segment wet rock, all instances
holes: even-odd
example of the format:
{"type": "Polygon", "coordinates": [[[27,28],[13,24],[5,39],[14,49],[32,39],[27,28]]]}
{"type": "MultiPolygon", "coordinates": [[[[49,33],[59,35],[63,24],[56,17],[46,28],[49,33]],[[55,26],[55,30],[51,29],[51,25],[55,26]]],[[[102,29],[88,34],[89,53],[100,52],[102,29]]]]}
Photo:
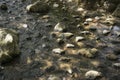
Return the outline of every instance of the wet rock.
{"type": "Polygon", "coordinates": [[[65,50],[58,48],[56,48],[51,51],[56,54],[61,54],[61,55],[65,53],[65,50]]]}
{"type": "Polygon", "coordinates": [[[26,9],[28,12],[32,12],[43,13],[47,13],[50,9],[50,7],[45,3],[41,1],[38,1],[34,2],[34,3],[27,6],[26,9]]]}
{"type": "Polygon", "coordinates": [[[98,50],[95,48],[89,49],[85,48],[81,48],[83,49],[78,50],[78,53],[86,57],[91,58],[95,56],[98,50]]]}
{"type": "Polygon", "coordinates": [[[115,54],[109,53],[111,54],[107,54],[106,57],[107,58],[110,60],[117,60],[118,58],[115,54]]]}
{"type": "Polygon", "coordinates": [[[57,76],[53,75],[50,75],[47,80],[61,80],[61,78],[57,76]]]}
{"type": "Polygon", "coordinates": [[[74,48],[76,46],[72,44],[66,44],[66,47],[69,48],[74,48]]]}
{"type": "Polygon", "coordinates": [[[118,68],[120,68],[120,63],[115,63],[114,62],[113,67],[118,68]]]}
{"type": "Polygon", "coordinates": [[[7,4],[5,3],[4,3],[0,5],[0,9],[3,10],[7,10],[8,8],[7,4]]]}
{"type": "Polygon", "coordinates": [[[97,78],[102,76],[101,72],[100,72],[93,70],[89,70],[91,71],[86,72],[85,75],[86,78],[92,80],[97,79],[97,78]]]}
{"type": "Polygon", "coordinates": [[[77,36],[75,40],[77,42],[84,40],[85,40],[85,38],[81,36],[77,36]]]}
{"type": "Polygon", "coordinates": [[[0,28],[0,62],[6,62],[13,58],[15,56],[19,54],[19,45],[18,44],[19,40],[18,35],[16,31],[4,28],[0,28]]]}
{"type": "Polygon", "coordinates": [[[54,28],[54,31],[63,32],[65,29],[65,25],[64,25],[61,23],[57,23],[54,28]]]}
{"type": "Polygon", "coordinates": [[[103,30],[103,34],[106,35],[110,33],[110,31],[108,30],[103,30]]]}

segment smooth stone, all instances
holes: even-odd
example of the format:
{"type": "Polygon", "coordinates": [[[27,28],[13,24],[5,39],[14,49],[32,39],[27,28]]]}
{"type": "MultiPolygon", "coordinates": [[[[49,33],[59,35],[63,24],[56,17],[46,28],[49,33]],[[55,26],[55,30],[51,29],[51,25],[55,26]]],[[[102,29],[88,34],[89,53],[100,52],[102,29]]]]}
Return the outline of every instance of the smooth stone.
{"type": "Polygon", "coordinates": [[[77,36],[75,40],[77,42],[84,40],[85,40],[85,38],[81,36],[77,36]]]}
{"type": "Polygon", "coordinates": [[[97,79],[97,78],[102,76],[101,72],[95,71],[96,70],[91,70],[85,73],[86,80],[87,79],[88,79],[92,80],[97,79]]]}
{"type": "Polygon", "coordinates": [[[59,37],[68,39],[72,37],[73,35],[73,33],[67,32],[65,33],[61,33],[59,36],[59,37]]]}
{"type": "Polygon", "coordinates": [[[83,12],[85,10],[83,8],[79,8],[75,11],[79,12],[83,12]]]}
{"type": "Polygon", "coordinates": [[[58,54],[64,54],[65,52],[65,50],[58,48],[56,48],[52,50],[53,53],[58,54]]]}
{"type": "Polygon", "coordinates": [[[69,48],[74,48],[76,46],[72,44],[66,44],[66,47],[69,48]]]}
{"type": "Polygon", "coordinates": [[[110,33],[110,31],[108,30],[103,30],[103,34],[106,35],[110,33]]]}
{"type": "Polygon", "coordinates": [[[61,32],[63,32],[65,29],[65,25],[64,25],[61,23],[57,23],[54,28],[54,31],[61,32]]]}
{"type": "Polygon", "coordinates": [[[92,18],[88,18],[84,21],[88,22],[92,22],[94,20],[92,18]]]}
{"type": "Polygon", "coordinates": [[[120,63],[115,63],[112,65],[116,68],[120,68],[120,63]]]}
{"type": "Polygon", "coordinates": [[[62,44],[64,44],[64,40],[60,38],[58,38],[57,41],[57,43],[61,45],[62,44]]]}
{"type": "Polygon", "coordinates": [[[53,75],[50,75],[47,80],[61,80],[61,78],[57,76],[53,75]]]}
{"type": "Polygon", "coordinates": [[[79,33],[81,34],[85,34],[86,35],[91,33],[88,31],[83,31],[79,33]]]}

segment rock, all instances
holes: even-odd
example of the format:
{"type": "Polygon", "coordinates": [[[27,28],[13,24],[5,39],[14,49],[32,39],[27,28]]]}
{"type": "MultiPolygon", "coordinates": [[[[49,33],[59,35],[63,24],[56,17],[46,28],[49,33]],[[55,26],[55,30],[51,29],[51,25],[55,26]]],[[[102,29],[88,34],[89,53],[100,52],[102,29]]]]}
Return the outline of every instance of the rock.
{"type": "Polygon", "coordinates": [[[76,46],[72,44],[66,44],[66,47],[69,48],[74,48],[76,46]]]}
{"type": "Polygon", "coordinates": [[[91,70],[85,73],[85,77],[88,79],[93,80],[97,78],[102,76],[101,72],[95,71],[96,70],[91,70]]]}
{"type": "Polygon", "coordinates": [[[53,75],[50,75],[47,80],[61,80],[61,78],[57,76],[53,75]]]}
{"type": "Polygon", "coordinates": [[[120,68],[120,63],[115,63],[112,65],[116,68],[120,68]]]}
{"type": "Polygon", "coordinates": [[[63,54],[65,53],[65,50],[58,48],[56,48],[52,50],[53,53],[62,55],[63,54]]]}
{"type": "Polygon", "coordinates": [[[50,7],[45,3],[41,1],[38,1],[34,2],[34,3],[27,6],[26,9],[28,12],[32,12],[43,13],[47,13],[50,9],[50,7]]]}
{"type": "Polygon", "coordinates": [[[81,48],[83,49],[78,50],[78,53],[86,57],[90,58],[94,57],[97,52],[97,49],[95,48],[89,49],[85,48],[81,48]]]}
{"type": "Polygon", "coordinates": [[[86,45],[82,42],[77,42],[77,45],[80,47],[84,47],[86,45]]]}
{"type": "Polygon", "coordinates": [[[57,41],[59,45],[64,44],[64,43],[63,39],[59,38],[58,37],[57,41]]]}
{"type": "Polygon", "coordinates": [[[111,54],[107,54],[106,57],[107,58],[110,60],[117,60],[118,58],[115,54],[109,53],[111,54]]]}
{"type": "Polygon", "coordinates": [[[88,18],[84,21],[88,22],[92,22],[94,20],[92,18],[88,18]]]}
{"type": "Polygon", "coordinates": [[[7,62],[9,62],[10,59],[13,59],[13,57],[19,54],[19,45],[18,44],[19,40],[18,35],[16,31],[4,28],[0,28],[0,62],[4,62],[2,63],[7,62]]]}
{"type": "Polygon", "coordinates": [[[65,25],[64,25],[61,23],[57,23],[54,28],[54,31],[59,32],[63,32],[65,29],[65,25]]]}
{"type": "Polygon", "coordinates": [[[85,10],[83,8],[79,8],[75,11],[79,12],[83,12],[85,10]]]}
{"type": "Polygon", "coordinates": [[[59,36],[59,37],[68,39],[72,37],[73,35],[73,33],[67,32],[65,33],[61,33],[59,36]]]}
{"type": "Polygon", "coordinates": [[[91,33],[88,31],[84,31],[80,32],[80,34],[83,34],[86,35],[91,33]]]}
{"type": "Polygon", "coordinates": [[[53,8],[55,8],[59,7],[59,4],[54,3],[53,6],[53,8]]]}
{"type": "Polygon", "coordinates": [[[84,40],[85,40],[85,38],[81,36],[77,36],[75,40],[77,42],[84,40]]]}
{"type": "Polygon", "coordinates": [[[108,30],[103,30],[103,34],[106,35],[110,33],[110,31],[108,30]]]}
{"type": "Polygon", "coordinates": [[[7,10],[8,8],[6,3],[4,3],[0,5],[0,9],[3,10],[7,10]]]}

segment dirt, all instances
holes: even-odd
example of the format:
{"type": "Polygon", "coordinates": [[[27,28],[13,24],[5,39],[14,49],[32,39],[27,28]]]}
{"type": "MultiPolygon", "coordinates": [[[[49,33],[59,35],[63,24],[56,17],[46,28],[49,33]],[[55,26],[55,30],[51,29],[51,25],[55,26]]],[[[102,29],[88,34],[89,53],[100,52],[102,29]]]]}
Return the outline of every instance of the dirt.
{"type": "MultiPolygon", "coordinates": [[[[119,55],[120,46],[119,37],[118,37],[111,32],[109,35],[102,35],[101,32],[102,30],[110,28],[110,26],[102,23],[100,23],[96,26],[94,25],[98,30],[98,32],[89,32],[92,34],[88,35],[83,35],[88,39],[84,41],[81,41],[85,44],[85,48],[97,48],[98,50],[97,55],[93,58],[87,58],[84,56],[78,54],[75,52],[81,48],[74,42],[75,36],[82,35],[78,32],[82,31],[87,30],[90,26],[86,25],[83,27],[78,28],[77,26],[79,23],[83,23],[84,19],[79,14],[75,13],[68,14],[68,13],[59,10],[55,10],[55,11],[51,10],[50,12],[45,14],[33,13],[27,13],[26,8],[27,5],[31,3],[29,0],[26,0],[22,2],[21,0],[1,0],[0,3],[1,5],[4,1],[7,5],[9,10],[0,10],[0,27],[11,28],[9,29],[14,29],[19,33],[20,41],[20,46],[21,54],[9,63],[3,64],[4,69],[0,69],[0,80],[54,80],[49,78],[52,76],[60,77],[55,80],[86,80],[84,75],[87,71],[92,70],[96,70],[101,72],[103,76],[100,78],[95,80],[118,80],[120,79],[119,74],[120,76],[120,69],[113,66],[114,63],[119,63],[120,61],[120,53],[119,55]],[[65,44],[59,45],[56,40],[58,39],[50,34],[53,32],[54,26],[59,22],[63,22],[67,27],[67,32],[71,32],[74,33],[74,37],[70,39],[66,40],[64,40],[65,44]],[[62,55],[53,54],[52,51],[54,48],[58,48],[58,47],[66,50],[66,53],[62,55]],[[115,60],[110,60],[106,58],[106,54],[110,54],[109,53],[117,54],[115,55],[119,58],[115,60]],[[66,43],[71,43],[75,44],[76,47],[72,49],[66,49],[65,46],[66,43]],[[46,18],[45,17],[46,15],[50,17],[46,18]],[[94,39],[98,37],[98,40],[94,39]],[[74,17],[71,15],[75,15],[74,17]],[[115,43],[111,43],[114,42],[115,39],[115,43]],[[116,40],[118,40],[117,44],[116,40]]],[[[94,24],[96,23],[92,23],[90,24],[94,24]]]]}

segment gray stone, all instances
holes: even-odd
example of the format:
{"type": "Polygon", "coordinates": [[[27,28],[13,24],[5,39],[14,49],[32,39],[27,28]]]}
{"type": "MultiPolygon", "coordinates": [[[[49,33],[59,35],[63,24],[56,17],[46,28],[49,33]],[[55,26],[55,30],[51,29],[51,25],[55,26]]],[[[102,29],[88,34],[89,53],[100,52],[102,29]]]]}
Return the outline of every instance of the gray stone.
{"type": "Polygon", "coordinates": [[[86,78],[91,80],[92,79],[93,80],[101,76],[102,76],[101,72],[95,71],[96,70],[91,70],[87,72],[86,71],[85,76],[86,78]]]}
{"type": "Polygon", "coordinates": [[[66,47],[69,48],[74,48],[76,46],[72,44],[66,44],[66,47]]]}
{"type": "Polygon", "coordinates": [[[103,34],[106,35],[110,33],[110,31],[108,30],[103,30],[103,34]]]}
{"type": "Polygon", "coordinates": [[[19,40],[18,35],[16,31],[4,28],[0,28],[0,62],[5,62],[10,61],[8,60],[14,58],[12,57],[18,55],[19,53],[19,45],[18,44],[19,40]]]}
{"type": "Polygon", "coordinates": [[[34,2],[34,3],[27,6],[26,9],[28,12],[32,12],[43,13],[47,13],[49,11],[50,7],[45,3],[41,1],[38,1],[34,2]]]}
{"type": "Polygon", "coordinates": [[[120,63],[115,63],[112,65],[116,68],[120,68],[120,63]]]}
{"type": "Polygon", "coordinates": [[[62,33],[58,36],[62,38],[67,38],[68,39],[72,37],[73,35],[73,33],[67,32],[66,33],[62,33]]]}

